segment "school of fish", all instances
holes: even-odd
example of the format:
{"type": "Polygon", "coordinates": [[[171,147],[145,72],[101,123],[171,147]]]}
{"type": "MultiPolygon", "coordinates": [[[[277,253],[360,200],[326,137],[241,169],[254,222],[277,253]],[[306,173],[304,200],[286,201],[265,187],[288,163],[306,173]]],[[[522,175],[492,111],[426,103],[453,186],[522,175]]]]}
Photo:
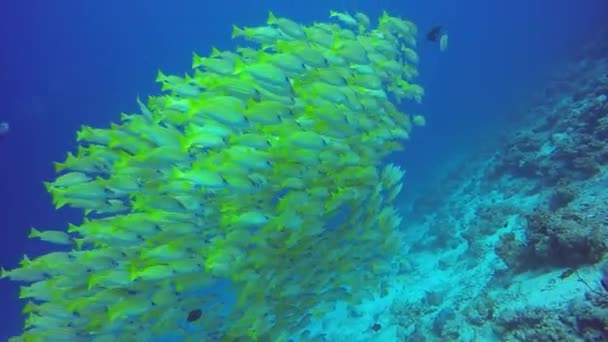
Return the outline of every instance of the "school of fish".
{"type": "Polygon", "coordinates": [[[78,150],[56,165],[57,178],[45,184],[57,209],[66,206],[83,210],[83,220],[64,229],[48,230],[31,229],[30,237],[58,245],[57,251],[34,257],[24,257],[17,269],[2,269],[1,277],[24,283],[20,291],[26,317],[23,333],[10,341],[154,341],[174,333],[183,341],[271,341],[312,340],[307,324],[332,310],[337,301],[357,304],[387,286],[382,277],[391,272],[391,257],[401,244],[397,231],[401,218],[392,203],[402,188],[403,169],[382,161],[389,154],[402,149],[414,125],[424,125],[424,116],[405,114],[396,107],[404,99],[420,102],[425,90],[414,82],[417,76],[416,27],[412,22],[383,13],[374,29],[366,14],[331,11],[329,21],[304,25],[270,13],[266,25],[258,27],[233,27],[232,36],[244,44],[235,51],[213,50],[210,56],[193,55],[193,71],[183,77],[157,73],[163,94],[138,101],[139,113],[123,115],[108,128],[83,127],[77,132],[78,150]]]}

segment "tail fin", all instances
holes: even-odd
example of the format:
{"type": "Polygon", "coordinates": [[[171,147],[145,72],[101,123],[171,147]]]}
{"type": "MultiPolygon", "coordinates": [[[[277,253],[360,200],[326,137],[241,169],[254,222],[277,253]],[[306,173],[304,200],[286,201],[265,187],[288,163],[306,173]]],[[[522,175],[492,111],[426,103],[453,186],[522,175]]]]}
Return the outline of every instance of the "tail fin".
{"type": "Polygon", "coordinates": [[[184,172],[182,171],[177,167],[173,167],[170,173],[170,178],[176,180],[183,180],[185,176],[184,172]]]}
{"type": "Polygon", "coordinates": [[[202,60],[201,56],[200,56],[195,52],[193,52],[192,68],[197,68],[201,66],[202,66],[202,60]]]}
{"type": "Polygon", "coordinates": [[[231,37],[233,39],[238,37],[245,36],[245,32],[244,30],[240,28],[235,25],[233,25],[233,29],[231,37]]]}
{"type": "Polygon", "coordinates": [[[56,172],[61,172],[67,169],[69,165],[69,162],[74,160],[75,159],[74,155],[70,152],[68,152],[65,160],[63,163],[59,162],[54,162],[54,167],[56,172]]]}
{"type": "Polygon", "coordinates": [[[68,199],[64,196],[64,192],[63,192],[59,189],[55,188],[51,188],[50,192],[53,199],[53,204],[55,205],[55,209],[59,209],[66,205],[68,203],[68,199]]]}
{"type": "Polygon", "coordinates": [[[184,135],[180,135],[178,138],[181,151],[185,153],[188,152],[191,146],[190,140],[188,138],[188,134],[184,135]]]}
{"type": "Polygon", "coordinates": [[[55,207],[55,209],[59,209],[65,206],[68,202],[66,198],[62,197],[59,198],[58,198],[54,201],[55,207]]]}
{"type": "Polygon", "coordinates": [[[88,283],[88,290],[90,290],[99,283],[99,278],[102,277],[98,274],[92,274],[89,276],[88,283]]]}
{"type": "MultiPolygon", "coordinates": [[[[74,233],[79,232],[79,230],[80,226],[75,225],[71,223],[68,223],[68,227],[67,232],[70,233],[74,233]]],[[[86,223],[86,218],[85,221],[86,223]]]]}
{"type": "Polygon", "coordinates": [[[161,70],[158,70],[157,75],[155,82],[161,83],[166,81],[167,77],[161,70]]]}
{"type": "Polygon", "coordinates": [[[36,238],[40,237],[41,233],[41,232],[36,229],[37,228],[31,227],[30,234],[29,232],[28,238],[36,238]]]}
{"type": "Polygon", "coordinates": [[[85,243],[85,239],[83,238],[75,238],[73,239],[76,245],[77,250],[82,250],[83,244],[85,243]]]}
{"type": "Polygon", "coordinates": [[[57,162],[53,162],[54,168],[56,173],[63,171],[65,168],[65,164],[63,163],[57,162]]]}
{"type": "Polygon", "coordinates": [[[44,183],[43,181],[43,184],[45,188],[48,193],[52,193],[53,188],[53,184],[54,183],[50,182],[45,181],[44,183]]]}
{"type": "Polygon", "coordinates": [[[142,115],[150,122],[152,122],[153,119],[151,111],[149,110],[145,104],[146,103],[143,103],[139,97],[140,96],[137,96],[136,101],[138,105],[142,115]]]}
{"type": "Polygon", "coordinates": [[[140,277],[139,269],[140,269],[139,265],[136,265],[135,262],[130,262],[128,265],[128,271],[130,276],[130,280],[133,281],[140,277]]]}
{"type": "Polygon", "coordinates": [[[90,127],[88,126],[82,126],[80,130],[77,131],[77,136],[76,140],[79,142],[85,140],[87,140],[87,136],[89,135],[90,127]]]}
{"type": "Polygon", "coordinates": [[[22,311],[22,313],[27,314],[34,312],[37,312],[38,308],[37,307],[33,302],[29,301],[27,302],[22,311]]]}
{"type": "Polygon", "coordinates": [[[244,63],[241,59],[237,59],[235,62],[233,74],[237,75],[238,74],[242,72],[243,72],[246,67],[245,62],[244,63]]]}

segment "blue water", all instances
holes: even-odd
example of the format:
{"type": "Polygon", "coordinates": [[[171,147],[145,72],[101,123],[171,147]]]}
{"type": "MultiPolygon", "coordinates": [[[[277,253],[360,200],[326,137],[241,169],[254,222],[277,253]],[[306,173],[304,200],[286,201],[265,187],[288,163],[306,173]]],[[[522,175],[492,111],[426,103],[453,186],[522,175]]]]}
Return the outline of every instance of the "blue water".
{"type": "MultiPolygon", "coordinates": [[[[202,1],[198,0],[164,1],[153,0],[121,1],[65,1],[31,0],[27,1],[3,1],[0,7],[0,52],[1,98],[0,121],[10,122],[11,132],[0,140],[0,224],[2,231],[0,242],[0,265],[14,268],[24,253],[37,254],[46,251],[47,246],[26,239],[30,226],[45,228],[62,228],[79,218],[78,213],[68,209],[54,210],[41,182],[53,178],[53,161],[63,160],[66,152],[75,148],[75,133],[80,125],[106,126],[122,112],[137,111],[135,97],[159,92],[154,80],[158,68],[168,73],[183,73],[190,68],[192,50],[206,55],[214,47],[231,50],[236,45],[230,38],[232,24],[257,26],[266,20],[268,10],[304,23],[326,19],[330,9],[363,11],[375,19],[384,9],[417,22],[421,34],[437,23],[443,25],[451,37],[448,52],[441,53],[436,45],[421,40],[419,47],[421,83],[425,88],[426,96],[422,105],[408,107],[427,116],[428,127],[416,131],[405,152],[392,157],[407,169],[406,191],[416,192],[442,164],[466,149],[481,145],[499,132],[502,126],[507,124],[531,91],[540,84],[547,72],[576,52],[571,47],[598,31],[608,11],[606,0],[498,1],[476,0],[460,1],[318,0],[296,1],[263,0],[255,1],[202,1]]],[[[22,323],[17,284],[0,281],[0,340],[19,333],[22,323]]]]}

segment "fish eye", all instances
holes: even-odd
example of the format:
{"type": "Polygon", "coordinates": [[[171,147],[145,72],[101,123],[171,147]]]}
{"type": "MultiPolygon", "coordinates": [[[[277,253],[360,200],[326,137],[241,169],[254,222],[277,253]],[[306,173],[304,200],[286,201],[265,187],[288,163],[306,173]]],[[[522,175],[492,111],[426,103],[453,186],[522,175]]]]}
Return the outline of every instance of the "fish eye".
{"type": "Polygon", "coordinates": [[[202,315],[202,310],[200,309],[195,309],[191,311],[190,311],[187,316],[187,321],[189,322],[193,322],[198,320],[202,315]]]}

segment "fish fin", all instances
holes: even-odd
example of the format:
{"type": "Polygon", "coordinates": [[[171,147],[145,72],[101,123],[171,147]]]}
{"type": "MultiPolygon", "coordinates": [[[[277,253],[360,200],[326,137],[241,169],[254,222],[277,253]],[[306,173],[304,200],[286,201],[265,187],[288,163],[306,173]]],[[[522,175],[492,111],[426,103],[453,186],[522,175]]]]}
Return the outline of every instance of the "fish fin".
{"type": "Polygon", "coordinates": [[[196,68],[201,66],[202,58],[202,57],[195,52],[193,52],[192,64],[192,68],[196,68]]]}
{"type": "Polygon", "coordinates": [[[233,28],[231,36],[232,39],[243,36],[245,36],[245,31],[237,26],[235,25],[233,25],[233,28]]]}
{"type": "Polygon", "coordinates": [[[155,81],[156,82],[161,83],[165,81],[166,81],[167,76],[160,70],[158,70],[157,75],[155,81]]]}
{"type": "Polygon", "coordinates": [[[28,238],[39,238],[41,234],[41,232],[35,228],[33,227],[31,227],[30,232],[28,236],[28,238]]]}

